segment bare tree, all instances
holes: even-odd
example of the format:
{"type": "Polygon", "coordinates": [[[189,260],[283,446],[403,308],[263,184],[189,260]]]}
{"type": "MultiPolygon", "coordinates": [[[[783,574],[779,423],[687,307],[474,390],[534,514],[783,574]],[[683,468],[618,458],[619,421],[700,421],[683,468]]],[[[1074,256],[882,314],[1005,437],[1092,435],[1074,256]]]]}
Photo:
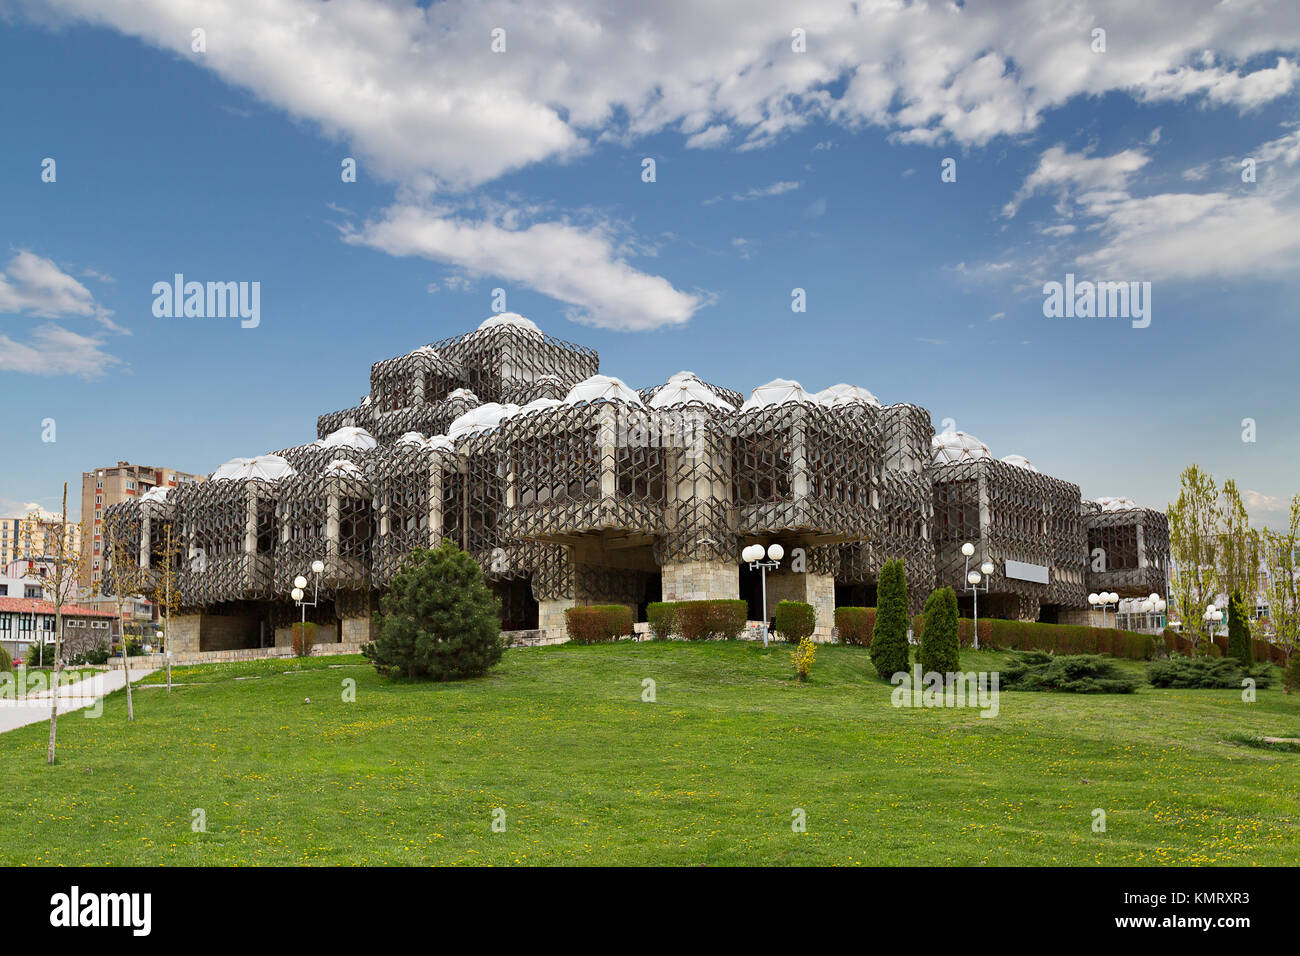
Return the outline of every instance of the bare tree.
{"type": "Polygon", "coordinates": [[[171,617],[180,606],[179,591],[176,585],[176,566],[182,551],[180,538],[174,536],[172,524],[168,522],[163,529],[160,553],[155,555],[157,576],[155,581],[153,597],[162,617],[163,631],[163,646],[167,656],[168,693],[171,689],[170,644],[169,622],[171,617]]]}
{"type": "Polygon", "coordinates": [[[126,691],[128,720],[133,721],[134,717],[128,648],[128,637],[124,620],[127,606],[133,602],[134,596],[142,593],[150,584],[148,572],[140,566],[138,550],[131,547],[132,542],[127,529],[119,516],[109,514],[104,520],[104,552],[108,563],[103,575],[114,595],[121,636],[121,652],[126,691]]]}
{"type": "MultiPolygon", "coordinates": [[[[50,543],[48,534],[42,529],[42,544],[37,548],[35,538],[36,529],[40,526],[39,516],[27,524],[26,549],[29,560],[42,559],[42,564],[53,566],[41,578],[41,591],[55,607],[55,645],[50,697],[51,703],[47,757],[47,763],[55,764],[56,752],[58,705],[58,689],[64,661],[63,608],[66,597],[72,590],[80,569],[79,549],[68,533],[67,506],[67,482],[63,484],[62,506],[58,522],[58,538],[54,545],[50,543]]],[[[37,639],[43,648],[44,637],[36,630],[37,639]]]]}

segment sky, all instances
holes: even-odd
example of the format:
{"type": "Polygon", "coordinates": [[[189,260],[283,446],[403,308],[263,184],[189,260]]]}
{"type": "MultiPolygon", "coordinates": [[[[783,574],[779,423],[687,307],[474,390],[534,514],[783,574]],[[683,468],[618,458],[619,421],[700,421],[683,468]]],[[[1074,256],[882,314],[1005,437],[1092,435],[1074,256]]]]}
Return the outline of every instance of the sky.
{"type": "Polygon", "coordinates": [[[77,501],[80,472],[122,460],[207,474],[223,462],[313,440],[317,415],[359,404],[372,363],[478,326],[500,302],[555,336],[599,350],[602,372],[643,388],[684,369],[742,393],[779,376],[816,390],[844,381],[930,410],[934,424],[979,436],[995,456],[1024,455],[1041,471],[1079,483],[1084,496],[1122,495],[1161,509],[1177,495],[1179,471],[1192,462],[1239,483],[1256,524],[1276,523],[1300,486],[1296,386],[1300,276],[1300,5],[1283,2],[804,3],[718,0],[648,4],[247,0],[0,0],[0,381],[6,408],[0,515],[57,506],[62,481],[77,501]],[[155,284],[185,280],[259,283],[259,319],[157,316],[155,284]],[[1120,280],[1150,292],[1146,318],[1046,316],[1044,286],[1120,280]]]}

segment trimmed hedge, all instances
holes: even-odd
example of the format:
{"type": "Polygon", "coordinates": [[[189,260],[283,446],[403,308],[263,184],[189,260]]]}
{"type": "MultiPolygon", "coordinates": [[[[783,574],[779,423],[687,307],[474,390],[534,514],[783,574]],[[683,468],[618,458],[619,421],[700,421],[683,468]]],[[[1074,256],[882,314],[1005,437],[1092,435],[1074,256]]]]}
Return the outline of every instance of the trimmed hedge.
{"type": "Polygon", "coordinates": [[[812,635],[816,625],[815,609],[809,604],[803,602],[781,601],[776,606],[774,614],[774,629],[787,642],[795,644],[812,635]]]}
{"type": "Polygon", "coordinates": [[[705,640],[713,638],[737,639],[744,630],[748,617],[748,604],[742,600],[698,600],[700,601],[654,602],[647,605],[647,620],[654,639],[666,640],[677,634],[688,640],[705,640]]]}
{"type": "Polygon", "coordinates": [[[841,643],[852,646],[869,647],[871,640],[877,610],[872,607],[854,607],[846,606],[836,608],[834,612],[834,620],[841,643]]]}
{"type": "MultiPolygon", "coordinates": [[[[1150,635],[1108,628],[1099,628],[1082,625],[1065,625],[980,618],[979,625],[981,647],[1011,650],[1042,650],[1066,654],[1103,654],[1136,660],[1149,660],[1155,657],[1156,639],[1150,635]]],[[[962,646],[970,645],[973,632],[971,619],[964,618],[960,620],[959,634],[962,646]]],[[[919,640],[923,635],[923,619],[919,617],[913,621],[914,634],[919,640]]]]}
{"type": "Polygon", "coordinates": [[[919,659],[923,672],[953,673],[960,670],[959,649],[959,617],[955,593],[950,587],[943,587],[932,592],[925,604],[923,618],[925,636],[920,645],[919,659]]]}
{"type": "Polygon", "coordinates": [[[633,614],[629,607],[622,605],[591,605],[571,608],[565,611],[566,626],[571,641],[581,644],[590,644],[613,641],[633,633],[633,614]]]}
{"type": "Polygon", "coordinates": [[[317,626],[316,622],[308,622],[304,623],[300,621],[291,624],[291,646],[294,656],[303,657],[310,656],[316,640],[317,626]]]}

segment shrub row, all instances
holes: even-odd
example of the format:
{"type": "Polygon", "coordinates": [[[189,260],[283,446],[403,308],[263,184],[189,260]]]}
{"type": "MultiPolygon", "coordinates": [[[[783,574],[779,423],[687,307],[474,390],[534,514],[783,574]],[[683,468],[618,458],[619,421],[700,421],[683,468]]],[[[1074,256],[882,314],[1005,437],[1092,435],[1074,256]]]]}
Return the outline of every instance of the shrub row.
{"type": "Polygon", "coordinates": [[[713,638],[737,639],[744,630],[748,616],[748,604],[742,600],[699,600],[699,601],[653,602],[647,606],[647,620],[654,639],[666,640],[674,636],[680,636],[688,640],[705,640],[713,638]]]}
{"type": "Polygon", "coordinates": [[[1093,654],[1053,656],[1038,650],[1014,652],[1010,661],[1003,665],[1000,673],[1002,686],[1007,689],[1027,691],[1054,691],[1076,693],[1133,693],[1142,681],[1125,673],[1112,657],[1093,654]]]}
{"type": "Polygon", "coordinates": [[[590,644],[613,641],[633,633],[633,614],[631,609],[624,605],[591,605],[571,608],[565,611],[566,624],[570,641],[581,644],[590,644]]]}
{"type": "MultiPolygon", "coordinates": [[[[1155,655],[1156,639],[1149,635],[1109,628],[1097,628],[1084,625],[1062,625],[981,618],[978,623],[981,647],[1017,650],[1041,650],[1071,654],[1104,654],[1137,660],[1151,660],[1155,655]]],[[[876,613],[874,608],[840,607],[834,613],[842,643],[869,646],[876,613]]],[[[959,640],[962,646],[973,646],[973,620],[962,618],[959,622],[959,640]]],[[[919,641],[924,635],[924,618],[919,615],[912,620],[913,637],[919,641]]]]}
{"type": "Polygon", "coordinates": [[[781,601],[776,605],[774,618],[775,630],[786,641],[795,644],[812,635],[816,624],[815,609],[809,604],[803,602],[781,601]]]}
{"type": "Polygon", "coordinates": [[[1177,655],[1166,660],[1154,662],[1148,667],[1148,680],[1154,687],[1169,688],[1207,688],[1240,689],[1244,677],[1254,678],[1257,688],[1264,688],[1270,685],[1273,669],[1268,665],[1243,665],[1238,658],[1188,657],[1177,655]]]}

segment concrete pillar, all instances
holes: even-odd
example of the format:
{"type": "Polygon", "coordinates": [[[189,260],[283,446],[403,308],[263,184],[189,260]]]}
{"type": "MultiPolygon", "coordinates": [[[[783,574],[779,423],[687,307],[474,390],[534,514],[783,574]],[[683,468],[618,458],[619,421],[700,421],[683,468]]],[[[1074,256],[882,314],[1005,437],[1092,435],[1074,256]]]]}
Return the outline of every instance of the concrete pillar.
{"type": "Polygon", "coordinates": [[[773,616],[776,604],[783,600],[810,604],[816,613],[815,640],[829,640],[834,626],[835,593],[833,575],[785,571],[767,574],[768,616],[773,616]]]}
{"type": "Polygon", "coordinates": [[[576,601],[572,598],[559,598],[539,601],[539,611],[538,628],[545,633],[547,641],[560,642],[568,640],[567,625],[564,614],[565,610],[576,606],[576,601]]]}
{"type": "Polygon", "coordinates": [[[151,517],[147,514],[143,514],[141,520],[141,538],[139,550],[138,563],[140,568],[145,569],[150,568],[151,517]]]}
{"type": "Polygon", "coordinates": [[[664,601],[739,599],[739,564],[731,562],[703,561],[689,561],[662,565],[662,592],[664,601]]]}

